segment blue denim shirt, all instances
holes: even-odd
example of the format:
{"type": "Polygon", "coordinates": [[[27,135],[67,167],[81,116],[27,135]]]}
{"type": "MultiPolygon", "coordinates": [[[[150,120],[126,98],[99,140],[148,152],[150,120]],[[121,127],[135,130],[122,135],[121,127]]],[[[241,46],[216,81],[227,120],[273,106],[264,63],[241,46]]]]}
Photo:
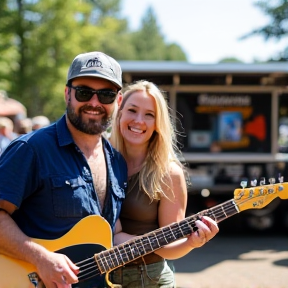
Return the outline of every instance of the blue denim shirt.
{"type": "MultiPolygon", "coordinates": [[[[99,202],[93,183],[90,168],[83,154],[74,142],[68,129],[65,116],[50,126],[22,136],[12,142],[0,157],[0,198],[15,204],[19,208],[11,215],[22,231],[30,237],[44,239],[55,239],[61,237],[67,232],[81,219],[89,215],[101,215],[108,221],[114,231],[116,220],[118,219],[122,202],[124,200],[127,183],[127,166],[123,157],[103,137],[103,144],[107,167],[107,190],[104,208],[101,214],[99,202]]],[[[98,227],[94,227],[96,232],[98,227]]]]}

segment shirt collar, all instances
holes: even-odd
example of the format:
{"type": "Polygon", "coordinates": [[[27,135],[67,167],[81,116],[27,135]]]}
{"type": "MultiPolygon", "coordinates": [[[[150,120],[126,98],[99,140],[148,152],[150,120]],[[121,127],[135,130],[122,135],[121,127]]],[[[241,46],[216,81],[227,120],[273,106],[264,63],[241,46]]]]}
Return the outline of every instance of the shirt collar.
{"type": "Polygon", "coordinates": [[[66,122],[66,118],[65,113],[56,123],[56,127],[57,135],[59,146],[65,146],[75,142],[74,141],[71,134],[69,130],[66,122]]]}

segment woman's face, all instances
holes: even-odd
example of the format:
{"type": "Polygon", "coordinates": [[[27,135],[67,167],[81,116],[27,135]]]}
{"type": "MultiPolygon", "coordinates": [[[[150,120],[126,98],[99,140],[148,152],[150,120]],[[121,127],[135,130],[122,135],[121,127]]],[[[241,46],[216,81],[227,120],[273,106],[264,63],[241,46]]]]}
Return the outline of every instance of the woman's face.
{"type": "Polygon", "coordinates": [[[155,99],[144,91],[135,91],[127,100],[121,112],[120,121],[120,130],[126,144],[140,145],[147,144],[148,146],[151,137],[156,128],[156,110],[155,99]]]}

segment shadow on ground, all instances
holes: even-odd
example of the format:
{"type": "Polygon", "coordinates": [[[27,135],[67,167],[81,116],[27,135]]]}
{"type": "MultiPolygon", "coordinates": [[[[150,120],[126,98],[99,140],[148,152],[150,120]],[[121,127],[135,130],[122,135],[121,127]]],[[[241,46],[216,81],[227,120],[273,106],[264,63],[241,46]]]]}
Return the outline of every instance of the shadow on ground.
{"type": "MultiPolygon", "coordinates": [[[[196,273],[227,260],[247,261],[247,259],[243,260],[240,256],[243,254],[253,251],[258,251],[261,256],[261,251],[263,252],[268,250],[278,253],[288,251],[288,236],[284,235],[278,235],[274,236],[261,234],[257,235],[242,235],[228,236],[220,232],[208,243],[200,248],[193,250],[188,254],[180,259],[174,260],[175,272],[178,273],[196,273]]],[[[274,262],[273,265],[288,267],[288,259],[285,258],[274,262]]],[[[257,257],[257,259],[251,259],[251,261],[262,261],[261,257],[257,257]]]]}

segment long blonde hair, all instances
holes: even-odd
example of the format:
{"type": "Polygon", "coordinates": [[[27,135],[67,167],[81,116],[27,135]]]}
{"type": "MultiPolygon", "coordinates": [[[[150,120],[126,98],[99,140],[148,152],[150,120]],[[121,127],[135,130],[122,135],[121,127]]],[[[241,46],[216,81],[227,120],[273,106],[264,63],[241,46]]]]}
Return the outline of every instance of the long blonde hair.
{"type": "Polygon", "coordinates": [[[174,196],[171,186],[171,180],[169,172],[170,162],[176,162],[180,167],[184,167],[176,156],[180,152],[177,146],[176,132],[168,106],[164,95],[154,83],[144,80],[140,80],[129,85],[123,89],[123,99],[112,125],[112,131],[110,140],[112,144],[125,158],[126,154],[126,151],[123,137],[120,130],[120,125],[121,111],[124,107],[129,97],[136,91],[144,91],[155,99],[156,107],[156,129],[150,140],[148,151],[145,160],[139,173],[139,185],[150,198],[152,202],[153,199],[158,199],[162,196],[170,198],[164,192],[163,187],[168,187],[174,196]]]}

